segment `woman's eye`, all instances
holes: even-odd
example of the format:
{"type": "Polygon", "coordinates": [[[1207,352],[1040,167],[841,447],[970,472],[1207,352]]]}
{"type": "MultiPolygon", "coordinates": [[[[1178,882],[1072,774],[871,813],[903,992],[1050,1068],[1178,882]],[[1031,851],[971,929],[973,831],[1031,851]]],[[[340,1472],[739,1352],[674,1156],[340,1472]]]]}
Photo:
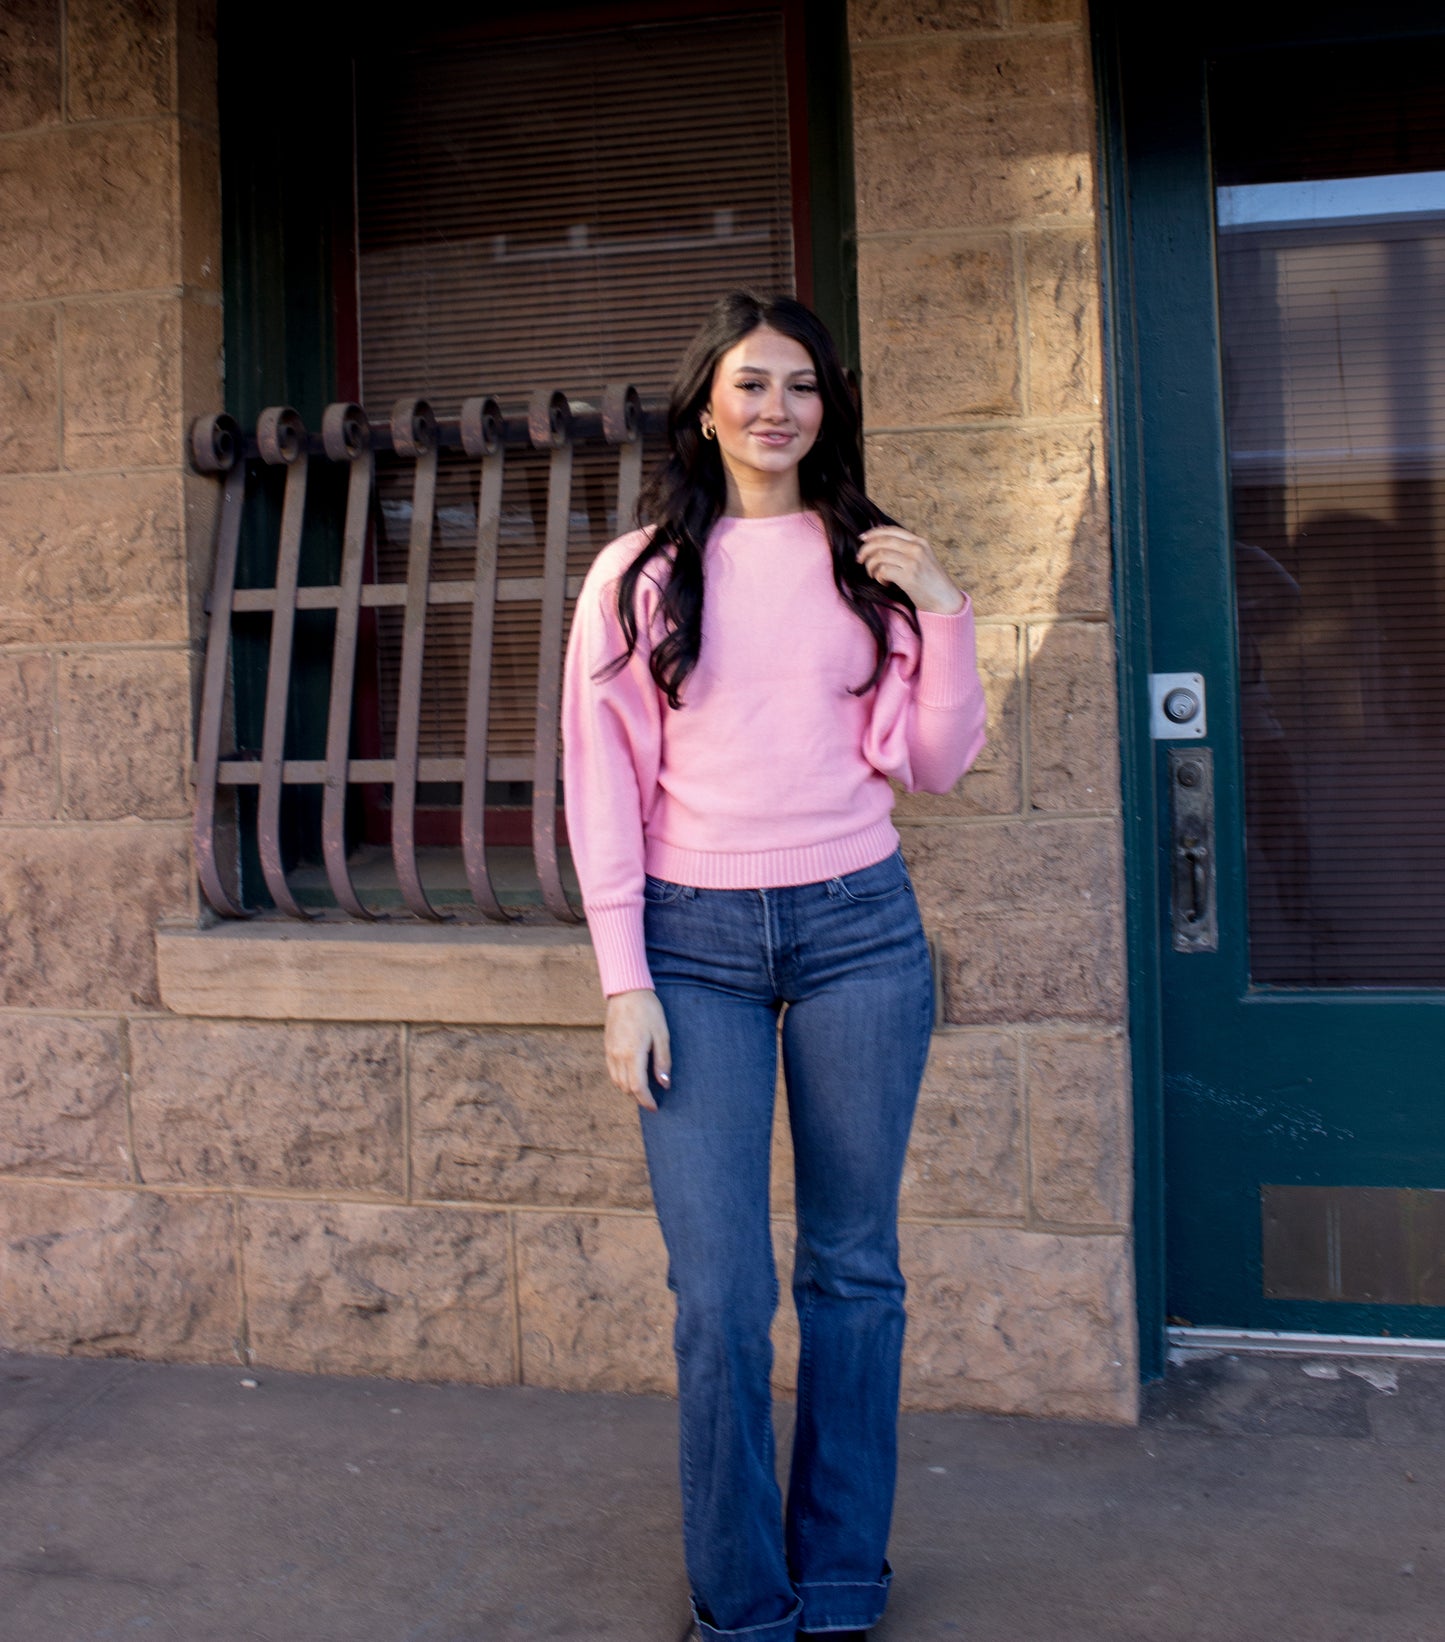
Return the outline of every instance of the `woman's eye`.
{"type": "Polygon", "coordinates": [[[763,388],[764,384],[760,381],[754,380],[746,380],[735,384],[738,388],[744,391],[763,388]]]}
{"type": "Polygon", "coordinates": [[[819,391],[816,383],[798,383],[794,385],[794,391],[806,394],[815,394],[819,391]]]}

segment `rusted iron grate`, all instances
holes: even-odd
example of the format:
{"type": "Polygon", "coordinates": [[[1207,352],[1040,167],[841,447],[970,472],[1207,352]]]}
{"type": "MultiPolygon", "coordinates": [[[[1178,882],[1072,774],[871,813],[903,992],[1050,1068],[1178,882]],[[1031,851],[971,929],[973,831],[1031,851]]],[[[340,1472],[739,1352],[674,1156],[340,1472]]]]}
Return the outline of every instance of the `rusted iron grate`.
{"type": "Polygon", "coordinates": [[[612,386],[597,409],[558,390],[533,393],[526,414],[507,415],[492,397],[468,398],[456,420],[438,419],[424,399],[399,399],[385,424],[376,424],[355,404],[331,404],[317,435],[287,406],[263,411],[251,438],[225,414],[199,419],[191,429],[191,455],[197,470],[222,478],[222,489],[198,736],[194,841],[202,891],[217,914],[246,917],[240,895],[226,884],[218,833],[223,788],[258,787],[258,852],[264,881],[278,909],[298,919],[312,916],[291,891],[281,858],[282,789],[309,784],[323,789],[321,829],[326,876],[339,909],[354,919],[375,918],[353,885],[344,832],[349,787],[379,784],[390,786],[392,853],[402,900],[416,918],[440,920],[418,872],[416,822],[420,783],[461,783],[461,846],[468,888],[476,909],[488,919],[508,921],[489,874],[484,833],[487,781],[531,781],[532,847],[543,903],[556,920],[577,922],[559,867],[557,831],[559,716],[567,601],[579,592],[582,578],[567,574],[574,449],[589,442],[617,449],[617,520],[630,519],[639,490],[644,434],[661,428],[661,413],[643,406],[634,387],[612,386]],[[541,611],[534,744],[529,760],[487,756],[495,610],[507,601],[538,601],[541,611]],[[464,757],[421,757],[422,686],[427,610],[438,605],[466,605],[471,610],[464,757]],[[361,759],[350,754],[359,634],[363,609],[401,608],[402,638],[394,757],[361,759]],[[299,760],[284,757],[296,613],[308,610],[335,610],[325,759],[299,760]],[[549,454],[542,576],[500,577],[498,565],[503,480],[507,449],[532,448],[549,454]],[[223,753],[234,615],[257,612],[271,615],[260,759],[228,759],[223,753]],[[433,581],[430,570],[440,452],[459,451],[480,464],[474,577],[433,581]],[[376,453],[387,450],[411,464],[411,523],[404,582],[365,579],[376,453]],[[298,585],[308,473],[318,459],[349,468],[338,582],[327,586],[298,585]],[[248,469],[257,462],[286,470],[273,587],[236,588],[248,469]]]}

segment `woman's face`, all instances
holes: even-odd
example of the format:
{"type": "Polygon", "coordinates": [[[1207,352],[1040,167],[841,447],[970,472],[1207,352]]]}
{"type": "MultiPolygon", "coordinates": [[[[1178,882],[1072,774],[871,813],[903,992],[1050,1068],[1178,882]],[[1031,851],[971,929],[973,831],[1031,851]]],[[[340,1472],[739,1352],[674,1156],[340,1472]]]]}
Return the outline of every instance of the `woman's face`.
{"type": "Polygon", "coordinates": [[[790,477],[796,482],[796,468],[820,435],[824,412],[812,355],[802,344],[767,327],[759,327],[721,357],[714,371],[710,398],[702,416],[703,426],[713,424],[725,466],[735,483],[749,489],[790,477]]]}

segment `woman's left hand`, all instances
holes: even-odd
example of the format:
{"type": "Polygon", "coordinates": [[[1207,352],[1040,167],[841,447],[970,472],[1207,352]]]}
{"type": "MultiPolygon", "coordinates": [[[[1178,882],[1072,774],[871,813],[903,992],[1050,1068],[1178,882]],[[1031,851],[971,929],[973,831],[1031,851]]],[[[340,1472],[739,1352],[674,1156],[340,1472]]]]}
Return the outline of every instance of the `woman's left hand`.
{"type": "Polygon", "coordinates": [[[876,581],[893,585],[908,595],[919,611],[943,615],[955,614],[963,608],[965,598],[944,569],[927,541],[897,526],[883,525],[863,532],[860,538],[859,561],[876,581]]]}

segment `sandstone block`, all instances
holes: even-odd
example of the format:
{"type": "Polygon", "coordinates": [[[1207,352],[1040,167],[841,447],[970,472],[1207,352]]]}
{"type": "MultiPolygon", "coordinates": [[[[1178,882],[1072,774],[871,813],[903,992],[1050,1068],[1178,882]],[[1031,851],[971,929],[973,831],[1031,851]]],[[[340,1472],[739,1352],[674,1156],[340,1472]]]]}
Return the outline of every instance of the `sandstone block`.
{"type": "Polygon", "coordinates": [[[1118,828],[1110,819],[1062,822],[1007,822],[960,826],[918,826],[907,829],[904,840],[926,926],[942,947],[945,1019],[956,1024],[997,1024],[1058,1019],[1116,1023],[1122,1016],[1124,989],[1121,864],[1118,828]]]}
{"type": "Polygon", "coordinates": [[[131,1025],[132,1104],[137,1154],[144,1179],[150,1182],[404,1195],[402,1079],[399,1031],[385,1027],[148,1019],[131,1025]]]}
{"type": "Polygon", "coordinates": [[[900,37],[958,30],[999,28],[1004,22],[1000,0],[851,0],[849,7],[849,30],[851,39],[861,42],[876,38],[900,37]]]}
{"type": "Polygon", "coordinates": [[[186,432],[193,417],[221,410],[224,405],[222,313],[220,301],[208,292],[196,297],[189,297],[180,304],[180,323],[182,340],[180,413],[168,438],[177,459],[184,443],[186,432]]]}
{"type": "Polygon", "coordinates": [[[83,1356],[143,1358],[170,1361],[233,1360],[241,1318],[232,1203],[226,1198],[47,1185],[0,1180],[0,1345],[13,1349],[83,1356]]]}
{"type": "Polygon", "coordinates": [[[903,1182],[902,1214],[913,1219],[1022,1218],[1025,1212],[1023,1126],[1017,1046],[1012,1038],[992,1031],[935,1034],[920,1095],[903,1182]]]}
{"type": "Polygon", "coordinates": [[[521,1213],[516,1216],[518,1287],[522,1348],[522,1379],[525,1384],[561,1389],[671,1393],[676,1389],[671,1341],[674,1306],[666,1285],[666,1259],[659,1227],[653,1216],[521,1213]]]}
{"type": "Polygon", "coordinates": [[[1111,606],[1110,558],[1103,451],[1100,434],[1092,428],[1017,429],[870,435],[868,442],[868,486],[883,507],[934,543],[961,586],[970,591],[982,617],[1033,614],[1107,614],[1111,606]]]}
{"type": "Polygon", "coordinates": [[[514,1383],[516,1375],[506,1216],[464,1209],[248,1199],[241,1203],[249,1337],[254,1361],[279,1368],[322,1373],[365,1374],[489,1384],[514,1383]]]}
{"type": "Polygon", "coordinates": [[[1121,1037],[1049,1032],[1028,1034],[1025,1051],[1029,1110],[1031,1191],[1035,1211],[1045,1219],[1076,1224],[1126,1224],[1130,1212],[1132,1157],[1128,1073],[1125,1047],[1121,1037]]]}
{"type": "Polygon", "coordinates": [[[59,681],[59,736],[63,785],[63,815],[74,819],[186,818],[190,810],[188,774],[191,746],[189,657],[184,651],[125,652],[68,657],[61,662],[59,681]]]}
{"type": "Polygon", "coordinates": [[[174,122],[52,126],[0,145],[0,301],[100,292],[139,290],[174,283],[177,269],[176,150],[174,122]]]}
{"type": "MultiPolygon", "coordinates": [[[[191,290],[219,293],[221,285],[221,252],[220,149],[216,142],[187,123],[181,126],[180,176],[181,180],[181,278],[191,290]]],[[[214,102],[214,68],[213,64],[212,98],[214,102]]]]}
{"type": "Polygon", "coordinates": [[[218,80],[217,0],[179,0],[176,9],[176,51],[180,112],[189,119],[215,130],[218,120],[218,80]]]}
{"type": "Polygon", "coordinates": [[[1037,416],[1096,415],[1101,401],[1101,348],[1098,268],[1093,231],[1063,228],[1028,236],[1025,242],[1025,275],[1027,299],[1027,372],[1030,413],[1037,416]]]}
{"type": "Polygon", "coordinates": [[[1087,13],[1086,0],[1009,0],[1011,20],[1015,28],[1069,24],[1084,25],[1087,13]]]}
{"type": "Polygon", "coordinates": [[[181,456],[181,310],[176,296],[168,294],[71,301],[64,306],[65,460],[73,468],[179,464],[181,456]]]}
{"type": "Polygon", "coordinates": [[[119,1027],[109,1020],[74,1020],[37,1014],[0,1016],[0,1173],[124,1182],[132,1178],[128,1143],[119,1027]]]}
{"type": "Polygon", "coordinates": [[[0,472],[41,472],[55,469],[59,464],[59,392],[56,315],[53,309],[42,307],[21,307],[0,310],[0,472]]]}
{"type": "Polygon", "coordinates": [[[903,1403],[910,1410],[976,1409],[987,1412],[1128,1423],[1137,1419],[1136,1345],[1128,1242],[1121,1236],[1067,1237],[1006,1228],[904,1226],[904,1268],[910,1283],[910,1318],[905,1354],[903,1403]]]}
{"type": "Polygon", "coordinates": [[[606,1077],[600,1031],[438,1030],[416,1030],[410,1039],[409,1084],[411,1093],[413,1190],[418,1197],[533,1204],[649,1208],[651,1200],[634,1102],[613,1090],[606,1077]]]}
{"type": "Polygon", "coordinates": [[[9,0],[0,12],[0,131],[11,132],[61,119],[60,71],[60,7],[55,0],[9,0]]]}
{"type": "Polygon", "coordinates": [[[910,239],[864,242],[859,249],[860,334],[869,421],[887,426],[954,421],[970,417],[1016,414],[1020,406],[1017,318],[1012,251],[1008,239],[1001,235],[959,245],[910,239]]]}
{"type": "Polygon", "coordinates": [[[0,818],[11,820],[47,819],[54,814],[56,799],[55,751],[52,724],[54,709],[54,662],[46,655],[0,656],[0,818]]]}
{"type": "Polygon", "coordinates": [[[858,229],[862,235],[884,231],[978,227],[1030,221],[1043,217],[1089,218],[1094,208],[1092,108],[1084,87],[1081,42],[1075,38],[1015,38],[969,42],[957,36],[883,45],[858,51],[853,57],[858,229]]]}
{"type": "Polygon", "coordinates": [[[0,478],[0,644],[69,641],[100,643],[186,639],[187,629],[182,539],[182,492],[177,474],[139,473],[44,479],[0,478]]]}
{"type": "Polygon", "coordinates": [[[10,827],[0,865],[0,1004],[20,1007],[118,1009],[157,1003],[154,949],[154,926],[163,915],[173,915],[189,906],[192,894],[188,828],[149,826],[10,827]]]}
{"type": "Polygon", "coordinates": [[[799,1323],[791,1287],[796,1244],[795,1224],[791,1216],[773,1221],[772,1230],[775,1268],[778,1281],[779,1299],[771,1334],[774,1356],[772,1383],[775,1395],[788,1396],[796,1393],[800,1344],[799,1323]]]}
{"type": "Polygon", "coordinates": [[[73,121],[154,114],[171,108],[171,58],[174,32],[168,0],[67,0],[67,86],[69,114],[73,121]]]}
{"type": "Polygon", "coordinates": [[[987,814],[1017,813],[1021,806],[1021,666],[1018,629],[1010,624],[989,624],[978,627],[978,659],[987,701],[987,744],[976,762],[949,794],[899,793],[894,819],[987,814]]]}
{"type": "Polygon", "coordinates": [[[1119,802],[1119,727],[1115,674],[1116,664],[1112,628],[1105,623],[1059,623],[1030,629],[1030,790],[1033,809],[1053,811],[1115,809],[1119,802]]]}

